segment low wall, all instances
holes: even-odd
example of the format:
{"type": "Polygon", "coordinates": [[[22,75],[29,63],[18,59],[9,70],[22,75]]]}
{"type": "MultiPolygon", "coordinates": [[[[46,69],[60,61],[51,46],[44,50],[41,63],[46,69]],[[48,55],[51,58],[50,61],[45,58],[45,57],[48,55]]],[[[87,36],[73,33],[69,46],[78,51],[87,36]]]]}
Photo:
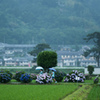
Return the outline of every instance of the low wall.
{"type": "MultiPolygon", "coordinates": [[[[94,68],[94,70],[93,74],[100,74],[100,68],[94,68]]],[[[85,69],[85,74],[89,74],[88,70],[87,69],[86,67],[85,69]]]]}

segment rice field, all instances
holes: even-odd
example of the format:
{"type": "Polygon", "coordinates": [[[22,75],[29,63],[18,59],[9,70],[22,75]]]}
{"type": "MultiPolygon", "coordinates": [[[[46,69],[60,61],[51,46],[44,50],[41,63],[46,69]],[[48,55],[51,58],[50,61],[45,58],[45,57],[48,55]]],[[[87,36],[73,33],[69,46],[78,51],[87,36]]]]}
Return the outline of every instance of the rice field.
{"type": "Polygon", "coordinates": [[[73,84],[63,85],[65,84],[61,85],[7,85],[1,84],[0,87],[0,100],[57,100],[61,99],[67,95],[70,94],[78,88],[78,85],[73,84]]]}
{"type": "Polygon", "coordinates": [[[89,94],[88,95],[87,100],[100,100],[100,85],[94,85],[89,94]]]}

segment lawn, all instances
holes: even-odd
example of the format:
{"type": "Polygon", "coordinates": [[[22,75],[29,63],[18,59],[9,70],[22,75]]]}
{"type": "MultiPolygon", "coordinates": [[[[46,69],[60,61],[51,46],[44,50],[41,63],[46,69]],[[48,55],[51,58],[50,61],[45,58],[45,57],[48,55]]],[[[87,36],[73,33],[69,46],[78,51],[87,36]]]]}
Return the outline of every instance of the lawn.
{"type": "Polygon", "coordinates": [[[59,99],[64,97],[69,94],[70,94],[78,88],[78,85],[73,84],[61,85],[7,85],[1,84],[0,87],[0,100],[59,100],[59,99]]]}

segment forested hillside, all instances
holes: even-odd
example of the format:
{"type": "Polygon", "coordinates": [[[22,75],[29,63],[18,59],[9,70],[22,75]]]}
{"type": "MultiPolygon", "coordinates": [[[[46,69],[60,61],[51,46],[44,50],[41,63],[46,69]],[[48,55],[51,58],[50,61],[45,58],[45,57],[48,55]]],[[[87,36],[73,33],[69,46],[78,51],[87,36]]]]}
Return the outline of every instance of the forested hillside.
{"type": "Polygon", "coordinates": [[[21,43],[19,44],[28,43],[39,43],[58,44],[81,44],[85,41],[82,40],[84,36],[85,36],[89,33],[92,33],[96,31],[100,31],[100,15],[99,10],[100,12],[100,5],[99,7],[100,1],[100,0],[0,0],[0,42],[11,43],[21,43]]]}

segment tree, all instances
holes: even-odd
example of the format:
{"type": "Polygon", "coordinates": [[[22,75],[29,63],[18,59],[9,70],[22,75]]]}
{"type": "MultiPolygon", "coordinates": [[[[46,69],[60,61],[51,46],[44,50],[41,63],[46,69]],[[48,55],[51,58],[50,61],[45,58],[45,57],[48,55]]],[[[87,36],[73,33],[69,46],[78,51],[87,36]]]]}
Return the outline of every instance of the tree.
{"type": "Polygon", "coordinates": [[[46,49],[51,49],[51,48],[48,44],[42,43],[37,45],[36,44],[36,48],[35,46],[33,50],[29,52],[30,55],[35,56],[34,62],[36,62],[37,57],[38,53],[45,50],[46,49]]]}
{"type": "Polygon", "coordinates": [[[91,76],[94,70],[94,67],[90,65],[89,64],[88,68],[89,73],[91,76]]]}
{"type": "Polygon", "coordinates": [[[44,52],[40,52],[37,57],[37,62],[38,66],[42,66],[46,72],[46,69],[48,69],[52,67],[55,67],[57,64],[57,53],[53,51],[42,51],[44,52]]]}
{"type": "Polygon", "coordinates": [[[90,42],[88,41],[93,40],[94,44],[94,48],[93,46],[92,48],[85,51],[83,55],[86,57],[90,55],[91,56],[95,58],[98,64],[98,68],[99,67],[100,57],[100,32],[95,32],[91,34],[88,34],[86,38],[83,39],[87,41],[85,42],[90,42]]]}

